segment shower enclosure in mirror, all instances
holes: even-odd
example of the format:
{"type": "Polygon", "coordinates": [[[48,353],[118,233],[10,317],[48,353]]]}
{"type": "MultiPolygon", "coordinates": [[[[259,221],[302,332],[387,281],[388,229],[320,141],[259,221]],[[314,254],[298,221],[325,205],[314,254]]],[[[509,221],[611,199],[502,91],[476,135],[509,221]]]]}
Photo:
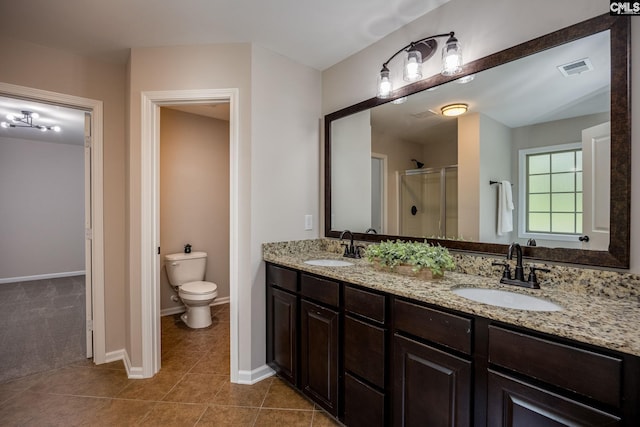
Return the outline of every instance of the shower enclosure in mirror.
{"type": "Polygon", "coordinates": [[[454,80],[439,75],[399,89],[390,102],[374,98],[325,116],[326,158],[325,235],[336,238],[345,229],[362,234],[359,238],[373,240],[397,237],[418,239],[427,238],[454,249],[503,254],[512,240],[527,245],[535,241],[538,246],[525,248],[526,257],[616,267],[628,267],[630,182],[630,133],[627,54],[629,43],[629,20],[603,15],[465,65],[463,76],[454,80]],[[513,198],[512,231],[502,233],[498,228],[500,186],[489,183],[509,181],[513,198]],[[446,117],[440,113],[442,106],[452,103],[466,103],[469,111],[459,117],[446,117]],[[373,157],[384,158],[385,179],[374,174],[373,157]]]}

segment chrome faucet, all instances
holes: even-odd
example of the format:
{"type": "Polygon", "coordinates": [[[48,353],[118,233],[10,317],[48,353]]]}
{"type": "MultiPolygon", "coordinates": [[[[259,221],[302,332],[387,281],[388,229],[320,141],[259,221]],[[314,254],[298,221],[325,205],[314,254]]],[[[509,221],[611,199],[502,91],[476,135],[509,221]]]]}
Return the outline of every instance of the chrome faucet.
{"type": "Polygon", "coordinates": [[[355,248],[354,244],[354,240],[353,233],[348,230],[344,230],[340,236],[340,240],[342,241],[345,235],[348,233],[350,237],[350,244],[342,243],[345,249],[343,256],[350,258],[361,258],[360,251],[360,247],[355,248]]]}
{"type": "Polygon", "coordinates": [[[494,266],[501,266],[504,268],[500,283],[536,289],[540,288],[536,274],[536,271],[551,272],[547,269],[533,266],[530,267],[530,272],[526,281],[524,278],[523,255],[522,249],[519,243],[514,242],[508,247],[507,260],[513,260],[513,251],[516,250],[516,257],[515,278],[512,279],[510,265],[506,262],[495,262],[491,264],[494,266]]]}

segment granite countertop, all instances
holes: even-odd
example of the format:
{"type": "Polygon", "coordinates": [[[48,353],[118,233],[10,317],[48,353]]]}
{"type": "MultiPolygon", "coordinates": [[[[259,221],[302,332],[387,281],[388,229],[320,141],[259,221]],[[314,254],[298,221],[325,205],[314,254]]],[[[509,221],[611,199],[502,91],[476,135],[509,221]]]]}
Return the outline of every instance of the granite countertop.
{"type": "Polygon", "coordinates": [[[348,259],[335,252],[309,247],[302,251],[276,250],[266,244],[262,255],[265,261],[404,297],[542,332],[634,355],[640,356],[640,302],[636,299],[619,299],[595,296],[579,291],[574,287],[541,285],[541,289],[534,290],[499,284],[499,277],[490,278],[447,271],[442,279],[427,281],[399,274],[382,272],[373,268],[365,259],[348,259]],[[452,288],[469,286],[505,290],[545,298],[563,307],[563,311],[549,312],[539,312],[504,308],[475,302],[452,293],[452,288]],[[338,259],[353,262],[353,266],[339,267],[326,267],[309,265],[304,262],[313,259],[338,259]]]}

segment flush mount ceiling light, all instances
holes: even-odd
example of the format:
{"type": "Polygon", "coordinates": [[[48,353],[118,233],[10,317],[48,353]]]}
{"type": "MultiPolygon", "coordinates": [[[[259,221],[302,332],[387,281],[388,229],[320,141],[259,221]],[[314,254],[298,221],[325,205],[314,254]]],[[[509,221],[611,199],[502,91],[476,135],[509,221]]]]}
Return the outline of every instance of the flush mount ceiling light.
{"type": "Polygon", "coordinates": [[[436,38],[444,37],[448,37],[442,52],[442,69],[441,74],[447,76],[455,75],[462,71],[462,48],[460,43],[454,36],[454,32],[431,36],[412,42],[395,53],[383,64],[378,79],[378,87],[377,98],[387,98],[391,96],[393,91],[393,87],[388,66],[389,62],[401,52],[405,52],[403,79],[409,82],[419,81],[422,77],[422,63],[431,57],[435,52],[437,48],[437,43],[436,38]]]}
{"type": "Polygon", "coordinates": [[[465,113],[468,109],[468,105],[463,103],[456,103],[458,104],[453,104],[447,105],[441,108],[442,115],[452,117],[460,115],[465,113]]]}
{"type": "Polygon", "coordinates": [[[60,132],[61,130],[60,126],[52,126],[38,125],[33,123],[33,119],[38,119],[40,114],[33,112],[24,110],[20,112],[22,113],[22,117],[19,117],[13,114],[7,114],[6,118],[9,122],[4,121],[0,123],[1,128],[30,128],[39,130],[43,132],[50,131],[60,132]]]}

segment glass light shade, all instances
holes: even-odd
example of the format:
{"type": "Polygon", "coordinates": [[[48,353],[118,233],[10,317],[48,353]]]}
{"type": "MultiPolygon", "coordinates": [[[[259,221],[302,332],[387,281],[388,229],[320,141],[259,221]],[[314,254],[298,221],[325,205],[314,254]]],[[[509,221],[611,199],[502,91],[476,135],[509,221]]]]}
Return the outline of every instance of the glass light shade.
{"type": "Polygon", "coordinates": [[[56,132],[60,132],[61,130],[60,126],[56,126],[58,125],[54,126],[53,125],[52,130],[56,132]]]}
{"type": "Polygon", "coordinates": [[[36,119],[40,117],[38,113],[34,112],[29,114],[27,115],[29,115],[34,119],[36,119]]]}
{"type": "Polygon", "coordinates": [[[441,74],[447,76],[455,75],[461,72],[463,63],[462,56],[462,47],[459,41],[454,37],[450,37],[443,48],[442,55],[442,62],[443,68],[441,74]]]}
{"type": "Polygon", "coordinates": [[[10,126],[9,124],[5,122],[1,122],[0,125],[3,128],[9,128],[10,126]]]}
{"type": "Polygon", "coordinates": [[[11,114],[7,114],[6,116],[7,120],[13,121],[17,120],[16,119],[15,115],[11,114]]]}
{"type": "Polygon", "coordinates": [[[377,98],[386,98],[390,97],[393,91],[393,87],[391,81],[389,77],[389,69],[383,69],[380,73],[378,79],[378,85],[377,98]]]}
{"type": "Polygon", "coordinates": [[[403,79],[408,82],[412,82],[420,80],[422,77],[422,56],[419,50],[408,50],[405,56],[404,61],[404,66],[403,79]]]}
{"type": "Polygon", "coordinates": [[[441,111],[444,116],[448,116],[450,117],[457,116],[463,114],[467,111],[469,105],[460,103],[461,104],[452,104],[445,106],[441,108],[441,111]]]}

